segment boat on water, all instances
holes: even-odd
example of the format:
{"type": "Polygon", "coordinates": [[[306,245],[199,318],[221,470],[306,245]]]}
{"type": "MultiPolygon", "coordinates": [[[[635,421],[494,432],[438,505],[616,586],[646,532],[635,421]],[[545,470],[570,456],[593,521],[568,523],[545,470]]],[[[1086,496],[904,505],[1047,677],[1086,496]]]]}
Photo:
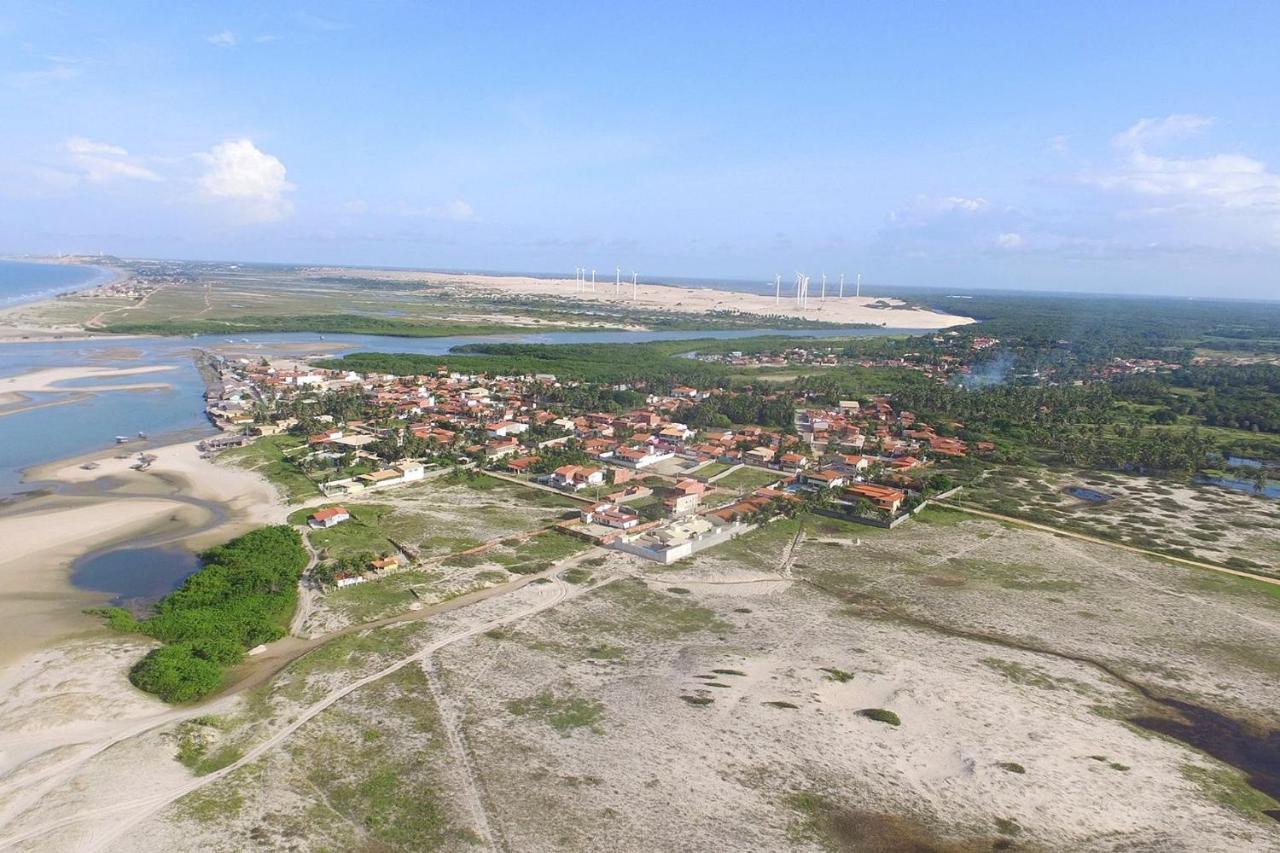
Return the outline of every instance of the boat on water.
{"type": "Polygon", "coordinates": [[[126,436],[118,435],[114,437],[117,444],[122,444],[127,443],[130,439],[126,436]]]}

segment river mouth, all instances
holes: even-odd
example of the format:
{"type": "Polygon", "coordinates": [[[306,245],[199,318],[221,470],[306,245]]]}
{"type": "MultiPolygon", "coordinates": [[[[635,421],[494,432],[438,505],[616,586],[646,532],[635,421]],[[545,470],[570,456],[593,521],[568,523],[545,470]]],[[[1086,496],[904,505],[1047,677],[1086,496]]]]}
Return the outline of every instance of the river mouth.
{"type": "Polygon", "coordinates": [[[180,586],[182,582],[199,568],[200,561],[197,555],[177,547],[152,547],[130,548],[126,547],[92,554],[73,562],[71,579],[73,584],[82,589],[113,594],[112,605],[126,608],[138,615],[146,615],[155,603],[180,586]]]}

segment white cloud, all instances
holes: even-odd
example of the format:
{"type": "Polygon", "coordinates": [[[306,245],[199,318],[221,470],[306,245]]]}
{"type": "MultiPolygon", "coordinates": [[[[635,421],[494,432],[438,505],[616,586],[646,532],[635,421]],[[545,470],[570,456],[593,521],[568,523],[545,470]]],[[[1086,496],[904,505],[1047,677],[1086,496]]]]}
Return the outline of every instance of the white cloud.
{"type": "Polygon", "coordinates": [[[215,46],[225,48],[235,48],[238,44],[238,40],[235,34],[229,30],[223,30],[223,31],[207,36],[205,41],[215,46]]]}
{"type": "Polygon", "coordinates": [[[93,183],[104,183],[119,179],[129,179],[153,181],[161,180],[159,175],[142,165],[123,148],[81,137],[73,137],[65,140],[64,147],[74,164],[80,171],[84,179],[93,183]]]}
{"type": "Polygon", "coordinates": [[[64,82],[80,76],[81,70],[68,64],[60,63],[45,69],[11,72],[7,74],[3,78],[8,85],[15,88],[30,88],[50,83],[64,82]]]}
{"type": "Polygon", "coordinates": [[[259,150],[250,139],[237,139],[224,142],[198,157],[207,165],[205,171],[198,184],[205,196],[211,199],[230,203],[246,221],[255,222],[277,221],[293,214],[293,204],[285,195],[296,187],[286,179],[286,168],[278,158],[259,150]]]}
{"type": "Polygon", "coordinates": [[[451,201],[424,206],[409,203],[400,205],[396,212],[401,216],[413,218],[421,218],[462,222],[474,220],[476,216],[475,211],[471,204],[461,199],[456,199],[451,201]]]}
{"type": "Polygon", "coordinates": [[[1006,232],[998,235],[995,242],[997,247],[1001,249],[1011,251],[1023,248],[1026,244],[1026,240],[1021,234],[1014,232],[1006,232]]]}
{"type": "Polygon", "coordinates": [[[445,204],[431,209],[432,214],[439,218],[457,221],[467,221],[474,218],[475,212],[472,206],[464,200],[456,199],[445,204]]]}
{"type": "Polygon", "coordinates": [[[1231,214],[1239,237],[1247,240],[1258,235],[1250,230],[1260,229],[1265,240],[1280,240],[1280,174],[1269,170],[1264,162],[1236,153],[1222,153],[1199,156],[1182,156],[1154,153],[1151,148],[1198,132],[1214,123],[1212,119],[1199,115],[1179,114],[1160,119],[1143,119],[1114,138],[1113,144],[1119,155],[1119,162],[1109,171],[1081,176],[1083,181],[1105,190],[1156,200],[1154,207],[1149,203],[1141,210],[1125,212],[1126,216],[1201,218],[1231,214]]]}
{"type": "Polygon", "coordinates": [[[1159,119],[1143,118],[1129,128],[1116,135],[1112,141],[1117,148],[1140,150],[1146,145],[1190,135],[1206,128],[1213,124],[1214,120],[1210,117],[1193,114],[1175,114],[1159,119]]]}
{"type": "Polygon", "coordinates": [[[909,226],[921,224],[953,214],[968,215],[982,213],[990,209],[990,204],[984,197],[974,197],[952,196],[938,197],[919,195],[909,203],[889,214],[889,222],[893,225],[909,226]]]}

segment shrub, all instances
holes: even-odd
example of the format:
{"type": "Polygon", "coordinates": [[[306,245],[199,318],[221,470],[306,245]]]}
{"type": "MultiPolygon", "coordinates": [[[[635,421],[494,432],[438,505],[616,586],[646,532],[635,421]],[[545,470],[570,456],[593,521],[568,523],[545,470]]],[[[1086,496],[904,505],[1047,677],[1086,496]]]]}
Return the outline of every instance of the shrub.
{"type": "Polygon", "coordinates": [[[151,651],[130,672],[130,681],[142,690],[153,693],[168,702],[184,702],[194,700],[216,689],[222,682],[222,667],[218,662],[202,657],[189,644],[166,645],[151,651]]]}
{"type": "Polygon", "coordinates": [[[258,529],[201,554],[202,565],[181,587],[157,603],[153,617],[134,623],[115,608],[105,614],[112,627],[136,630],[169,644],[148,654],[130,673],[132,683],[171,702],[190,701],[215,690],[221,684],[223,668],[238,663],[249,648],[282,637],[297,599],[297,583],[309,558],[297,531],[286,525],[258,529]]]}
{"type": "Polygon", "coordinates": [[[858,714],[867,718],[894,726],[899,726],[902,722],[896,713],[885,709],[873,708],[859,711],[858,714]]]}

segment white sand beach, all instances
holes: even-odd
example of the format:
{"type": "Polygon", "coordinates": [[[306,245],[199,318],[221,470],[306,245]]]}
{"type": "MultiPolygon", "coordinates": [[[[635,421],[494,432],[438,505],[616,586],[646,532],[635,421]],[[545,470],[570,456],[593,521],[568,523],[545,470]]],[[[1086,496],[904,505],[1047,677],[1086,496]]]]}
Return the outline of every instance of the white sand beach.
{"type": "Polygon", "coordinates": [[[84,608],[103,605],[109,596],[79,590],[69,582],[70,563],[83,554],[141,536],[155,537],[197,550],[233,537],[252,527],[283,521],[287,511],[271,484],[253,472],[225,467],[201,458],[194,441],[148,450],[156,458],[146,471],[133,470],[134,456],[120,457],[114,449],[30,469],[27,481],[54,481],[85,486],[109,476],[112,488],[98,495],[41,497],[20,503],[0,515],[0,541],[6,544],[0,555],[0,582],[8,592],[0,601],[0,664],[7,664],[24,654],[99,627],[98,621],[81,613],[84,608]],[[225,518],[216,525],[213,509],[198,502],[214,503],[225,510],[225,518]],[[98,466],[90,470],[80,467],[91,460],[98,466]]]}

